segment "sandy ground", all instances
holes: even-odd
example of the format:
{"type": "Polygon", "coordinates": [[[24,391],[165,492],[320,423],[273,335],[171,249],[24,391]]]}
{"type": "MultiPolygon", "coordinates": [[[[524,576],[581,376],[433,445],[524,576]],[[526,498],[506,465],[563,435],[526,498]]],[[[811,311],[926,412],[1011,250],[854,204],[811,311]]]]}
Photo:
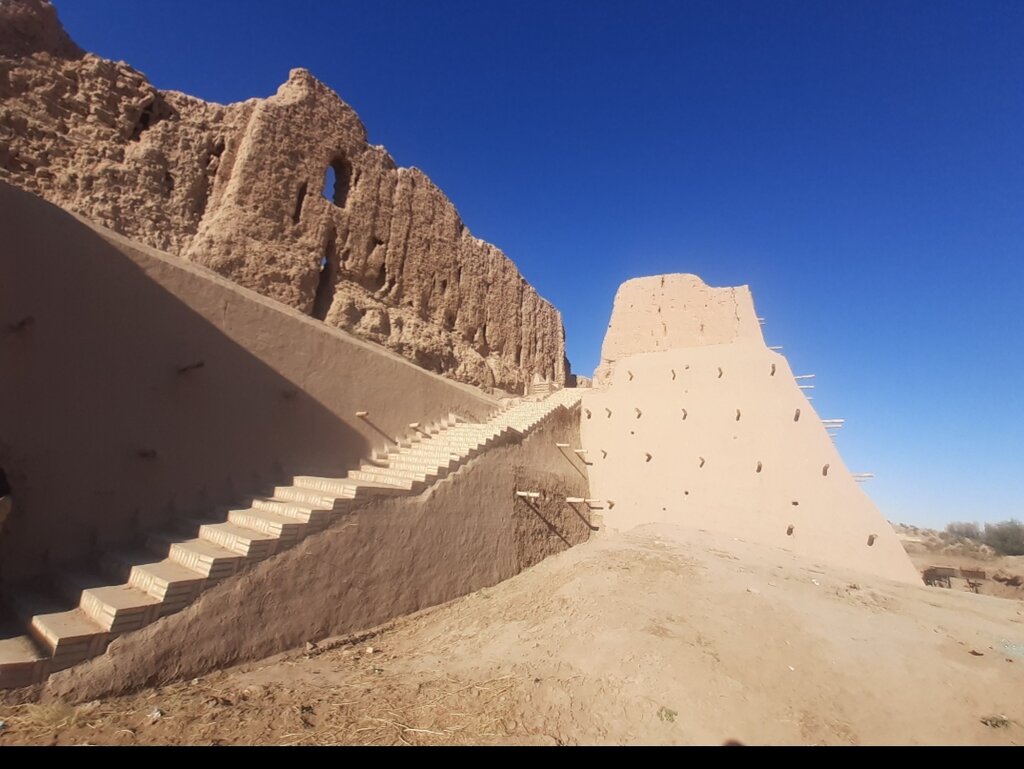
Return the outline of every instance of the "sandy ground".
{"type": "Polygon", "coordinates": [[[0,706],[0,744],[403,744],[610,744],[617,743],[722,744],[732,740],[748,744],[1024,744],[1024,601],[882,581],[835,570],[732,538],[660,524],[599,538],[554,557],[508,581],[354,639],[321,640],[313,647],[187,682],[85,705],[37,704],[0,706]]]}
{"type": "MultiPolygon", "coordinates": [[[[895,523],[894,528],[913,564],[921,572],[930,567],[950,567],[958,570],[964,568],[986,572],[986,579],[979,582],[977,593],[1013,599],[1024,600],[1024,556],[999,556],[990,548],[974,540],[952,538],[943,532],[895,523]]],[[[950,588],[956,590],[971,590],[967,581],[959,577],[952,577],[950,588]]]]}

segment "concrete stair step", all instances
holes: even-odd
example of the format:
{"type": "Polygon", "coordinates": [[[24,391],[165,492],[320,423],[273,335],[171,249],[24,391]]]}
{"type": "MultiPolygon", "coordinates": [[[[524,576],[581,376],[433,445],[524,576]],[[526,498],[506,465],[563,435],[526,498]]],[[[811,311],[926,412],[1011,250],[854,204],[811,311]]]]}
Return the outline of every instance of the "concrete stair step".
{"type": "Polygon", "coordinates": [[[391,489],[415,493],[428,485],[427,479],[423,477],[417,478],[401,474],[373,473],[353,471],[348,474],[348,479],[361,484],[372,484],[367,490],[369,495],[369,490],[391,489]]]}
{"type": "Polygon", "coordinates": [[[384,453],[373,456],[373,461],[388,461],[394,459],[414,459],[419,460],[443,462],[448,460],[460,458],[469,452],[462,452],[448,449],[433,451],[415,451],[384,453]]]}
{"type": "Polygon", "coordinates": [[[0,689],[20,688],[40,683],[49,675],[49,655],[26,633],[22,624],[11,616],[0,616],[0,689]]]}
{"type": "Polygon", "coordinates": [[[262,509],[250,508],[242,509],[228,510],[227,519],[229,523],[276,537],[279,542],[279,549],[292,546],[304,536],[308,525],[293,517],[262,509]]]}
{"type": "Polygon", "coordinates": [[[121,579],[127,584],[146,593],[160,601],[159,615],[164,616],[180,610],[194,601],[206,586],[207,580],[204,575],[170,559],[157,560],[151,553],[144,551],[120,551],[107,554],[102,560],[104,572],[121,579]]]}
{"type": "MultiPolygon", "coordinates": [[[[255,499],[252,502],[253,509],[268,512],[283,517],[293,519],[306,527],[305,534],[320,531],[328,525],[335,515],[335,511],[338,506],[337,501],[332,497],[318,497],[323,501],[319,504],[298,499],[291,499],[288,491],[295,487],[284,487],[275,490],[275,496],[255,499]]],[[[307,496],[302,493],[298,496],[307,496]]]]}
{"type": "Polygon", "coordinates": [[[408,489],[401,488],[384,482],[358,481],[354,479],[344,478],[328,478],[308,476],[298,476],[293,479],[295,485],[315,491],[336,494],[340,497],[351,498],[360,498],[377,494],[392,494],[399,495],[408,493],[408,489]]]}
{"type": "Polygon", "coordinates": [[[386,469],[403,471],[426,475],[432,475],[438,478],[446,476],[451,470],[459,465],[459,461],[454,457],[445,462],[408,459],[397,457],[391,461],[378,464],[365,463],[360,467],[361,471],[373,472],[379,469],[386,469]]]}
{"type": "Polygon", "coordinates": [[[436,472],[430,475],[409,470],[384,468],[375,468],[370,470],[361,469],[349,472],[347,477],[354,480],[375,483],[381,483],[398,486],[402,488],[412,488],[412,484],[418,483],[429,484],[434,482],[439,477],[436,472]]]}
{"type": "Polygon", "coordinates": [[[147,539],[147,546],[151,551],[198,573],[207,579],[208,583],[218,581],[234,575],[248,562],[245,556],[200,538],[181,539],[175,533],[153,532],[147,539]]]}
{"type": "Polygon", "coordinates": [[[28,628],[28,633],[49,657],[49,672],[56,672],[103,653],[110,637],[104,629],[68,600],[59,598],[49,591],[31,587],[20,587],[14,594],[12,602],[17,615],[28,628]]]}
{"type": "Polygon", "coordinates": [[[111,584],[101,576],[82,571],[62,571],[54,575],[51,580],[58,591],[68,599],[76,602],[84,614],[109,633],[115,635],[139,629],[159,619],[161,601],[143,591],[128,584],[111,584]]]}
{"type": "Polygon", "coordinates": [[[277,536],[247,528],[228,522],[192,519],[192,523],[198,527],[198,538],[243,556],[252,561],[263,560],[271,556],[276,552],[279,541],[277,536]]]}
{"type": "Polygon", "coordinates": [[[343,486],[341,493],[306,487],[292,484],[288,486],[278,486],[273,489],[270,496],[276,499],[295,501],[307,506],[312,506],[319,510],[330,511],[334,509],[342,499],[355,499],[355,487],[343,486]]]}

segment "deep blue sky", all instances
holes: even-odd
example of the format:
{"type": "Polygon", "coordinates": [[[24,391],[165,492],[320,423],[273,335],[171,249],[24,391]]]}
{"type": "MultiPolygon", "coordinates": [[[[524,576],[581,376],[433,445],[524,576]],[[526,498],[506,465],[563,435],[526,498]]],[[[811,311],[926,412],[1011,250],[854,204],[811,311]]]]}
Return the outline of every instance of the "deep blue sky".
{"type": "Polygon", "coordinates": [[[817,373],[816,407],[823,416],[849,420],[838,444],[852,470],[878,474],[867,488],[888,518],[937,526],[951,519],[1024,518],[1024,252],[1024,1],[959,2],[726,0],[653,2],[463,1],[56,0],[60,15],[77,43],[108,58],[127,60],[158,85],[223,103],[272,94],[293,66],[307,67],[358,110],[374,143],[384,144],[400,164],[421,167],[453,200],[472,232],[504,249],[534,286],[563,311],[573,370],[588,374],[595,367],[615,290],[628,277],[666,272],[694,272],[713,285],[750,284],[770,344],[781,344],[797,372],[817,373]]]}

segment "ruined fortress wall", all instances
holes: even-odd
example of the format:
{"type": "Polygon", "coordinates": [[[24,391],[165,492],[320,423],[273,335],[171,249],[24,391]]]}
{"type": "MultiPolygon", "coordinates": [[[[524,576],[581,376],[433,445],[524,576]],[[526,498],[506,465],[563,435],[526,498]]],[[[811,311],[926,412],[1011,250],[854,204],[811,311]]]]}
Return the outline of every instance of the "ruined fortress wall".
{"type": "Polygon", "coordinates": [[[397,168],[385,149],[368,144],[366,131],[353,109],[305,70],[294,70],[274,96],[224,106],[156,89],[132,67],[81,52],[65,34],[46,0],[0,1],[0,177],[145,244],[200,263],[242,285],[373,342],[380,343],[429,370],[476,385],[521,393],[535,375],[562,384],[568,374],[560,313],[536,293],[501,250],[470,235],[450,201],[420,170],[397,168]],[[338,179],[327,200],[321,193],[329,167],[338,179]]]}
{"type": "Polygon", "coordinates": [[[747,341],[763,342],[760,324],[756,316],[750,291],[747,286],[719,288],[707,286],[699,277],[689,274],[668,274],[659,276],[632,279],[621,284],[616,294],[609,326],[602,346],[601,361],[594,378],[599,385],[611,375],[618,360],[629,355],[686,347],[747,341]]]}
{"type": "Polygon", "coordinates": [[[0,539],[0,565],[8,581],[123,543],[177,515],[210,513],[218,505],[236,502],[295,472],[339,476],[391,436],[405,434],[411,421],[428,422],[454,412],[473,419],[485,418],[499,404],[477,389],[433,375],[398,356],[319,323],[192,264],[131,243],[109,231],[95,227],[35,197],[0,182],[0,462],[13,488],[15,509],[0,539]],[[354,417],[357,409],[370,412],[367,420],[354,417]]]}
{"type": "Polygon", "coordinates": [[[566,468],[567,458],[554,444],[579,442],[579,409],[557,411],[521,442],[489,450],[418,497],[374,499],[325,531],[203,594],[195,604],[142,630],[115,639],[104,656],[50,677],[47,693],[64,701],[81,701],[169,680],[188,679],[230,664],[259,658],[331,636],[361,631],[395,618],[498,583],[549,556],[588,539],[590,531],[585,515],[564,502],[566,496],[587,496],[586,467],[566,468]],[[513,491],[524,488],[541,492],[539,500],[517,498],[513,491]]]}
{"type": "MultiPolygon", "coordinates": [[[[909,582],[920,581],[890,525],[851,476],[818,415],[801,390],[784,357],[766,348],[760,338],[748,291],[743,291],[750,320],[736,342],[722,343],[723,334],[707,337],[715,341],[705,344],[669,327],[667,338],[683,340],[678,346],[658,352],[636,352],[624,344],[613,371],[601,388],[587,391],[583,398],[582,439],[592,465],[589,469],[593,496],[615,503],[603,516],[610,528],[627,529],[643,523],[664,522],[717,531],[801,553],[817,560],[909,582]]],[[[671,300],[690,328],[727,329],[737,316],[727,303],[705,302],[710,290],[692,281],[679,281],[671,300]]],[[[649,308],[635,314],[619,311],[612,325],[617,339],[629,339],[631,330],[614,328],[637,316],[640,330],[648,326],[649,308]]],[[[647,335],[636,334],[637,345],[647,345],[647,335]]]]}

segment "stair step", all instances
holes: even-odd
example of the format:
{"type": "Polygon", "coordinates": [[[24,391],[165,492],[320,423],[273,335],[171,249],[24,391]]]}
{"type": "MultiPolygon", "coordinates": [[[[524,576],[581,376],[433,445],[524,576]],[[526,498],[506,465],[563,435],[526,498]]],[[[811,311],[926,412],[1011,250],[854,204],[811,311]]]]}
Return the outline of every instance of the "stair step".
{"type": "Polygon", "coordinates": [[[109,585],[101,576],[80,572],[59,572],[52,580],[55,586],[63,595],[77,602],[80,609],[92,620],[109,633],[116,635],[142,628],[159,618],[160,600],[128,584],[109,585]]]}
{"type": "Polygon", "coordinates": [[[305,506],[311,506],[316,509],[326,511],[332,511],[341,499],[355,499],[355,489],[349,486],[344,487],[342,493],[333,492],[312,488],[305,487],[293,484],[293,485],[274,487],[271,494],[273,498],[298,502],[305,506]]]}
{"type": "Polygon", "coordinates": [[[273,497],[253,499],[252,505],[255,510],[268,512],[283,517],[293,519],[306,527],[306,534],[321,530],[329,524],[335,514],[334,509],[338,506],[333,497],[323,498],[333,504],[317,504],[297,499],[291,499],[289,493],[295,487],[278,487],[273,497]]]}
{"type": "Polygon", "coordinates": [[[180,610],[195,600],[206,585],[207,581],[204,575],[170,559],[156,560],[149,552],[135,551],[121,551],[106,555],[103,560],[105,570],[125,580],[127,584],[144,592],[160,601],[159,616],[165,616],[180,610]]]}
{"type": "Polygon", "coordinates": [[[372,488],[376,489],[381,488],[395,489],[414,492],[427,485],[427,476],[414,477],[408,474],[352,471],[348,475],[349,480],[362,484],[372,484],[372,488]]]}
{"type": "Polygon", "coordinates": [[[198,538],[243,556],[252,561],[263,560],[273,555],[280,540],[275,535],[264,533],[228,522],[197,520],[193,522],[198,525],[198,538]]]}
{"type": "Polygon", "coordinates": [[[392,484],[343,478],[328,478],[308,476],[298,476],[293,479],[296,486],[318,491],[337,494],[342,497],[351,498],[360,498],[377,494],[401,494],[408,493],[408,489],[400,488],[392,484]]]}
{"type": "Polygon", "coordinates": [[[21,623],[10,617],[3,617],[0,621],[0,689],[13,689],[40,683],[47,677],[49,670],[48,656],[33,639],[30,635],[25,634],[21,623]]]}
{"type": "Polygon", "coordinates": [[[279,542],[279,549],[292,546],[304,536],[307,528],[306,524],[296,518],[263,509],[250,508],[244,509],[229,510],[227,516],[228,522],[238,526],[271,535],[277,538],[279,542]]]}
{"type": "Polygon", "coordinates": [[[439,477],[436,472],[431,475],[400,469],[379,468],[372,470],[357,470],[349,472],[347,477],[356,481],[387,484],[410,489],[417,483],[430,484],[439,477]]]}
{"type": "Polygon", "coordinates": [[[176,535],[163,532],[156,532],[147,537],[147,546],[155,553],[165,555],[168,559],[199,573],[209,581],[218,581],[231,576],[241,569],[247,561],[246,557],[201,538],[194,538],[182,540],[176,535]]]}
{"type": "Polygon", "coordinates": [[[47,592],[31,588],[23,588],[16,591],[12,599],[17,613],[28,628],[29,634],[42,649],[50,655],[49,672],[56,672],[103,653],[109,638],[109,634],[78,607],[71,608],[68,601],[59,599],[47,592]]]}

